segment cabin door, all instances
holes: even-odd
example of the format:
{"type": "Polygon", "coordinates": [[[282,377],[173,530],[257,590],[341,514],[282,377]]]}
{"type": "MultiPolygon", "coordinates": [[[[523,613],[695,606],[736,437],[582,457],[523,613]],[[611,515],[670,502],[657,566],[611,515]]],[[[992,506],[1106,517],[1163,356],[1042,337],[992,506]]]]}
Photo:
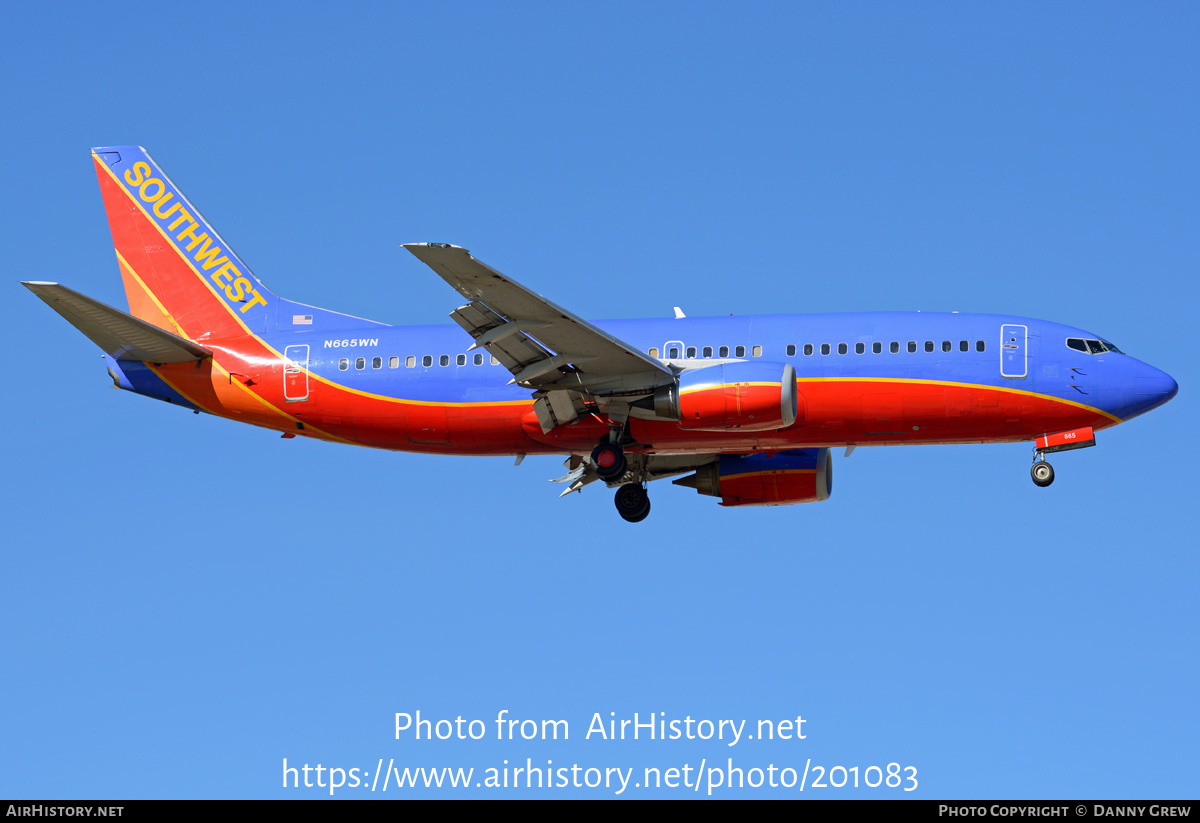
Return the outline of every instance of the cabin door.
{"type": "Polygon", "coordinates": [[[284,394],[286,402],[294,402],[307,400],[309,396],[308,371],[309,345],[292,345],[285,348],[284,357],[284,394]]]}
{"type": "Polygon", "coordinates": [[[1014,325],[1006,324],[1001,327],[1001,375],[1006,378],[1023,378],[1027,376],[1027,344],[1028,330],[1025,325],[1014,325]]]}

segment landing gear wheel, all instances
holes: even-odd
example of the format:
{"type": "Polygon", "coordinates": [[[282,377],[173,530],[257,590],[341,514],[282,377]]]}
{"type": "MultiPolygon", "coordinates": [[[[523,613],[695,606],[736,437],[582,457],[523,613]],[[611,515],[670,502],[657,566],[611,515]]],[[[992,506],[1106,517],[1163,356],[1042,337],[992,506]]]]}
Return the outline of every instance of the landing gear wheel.
{"type": "Polygon", "coordinates": [[[1034,463],[1031,469],[1031,475],[1034,483],[1040,487],[1046,487],[1052,484],[1055,476],[1053,468],[1050,464],[1044,461],[1034,463]]]}
{"type": "Polygon", "coordinates": [[[637,483],[621,485],[617,490],[614,500],[617,509],[622,518],[629,522],[639,522],[645,519],[650,511],[651,505],[645,488],[637,483]]]}
{"type": "Polygon", "coordinates": [[[591,459],[596,468],[596,473],[601,479],[606,481],[615,480],[625,473],[627,465],[623,450],[619,444],[606,441],[599,444],[591,453],[591,459]]]}

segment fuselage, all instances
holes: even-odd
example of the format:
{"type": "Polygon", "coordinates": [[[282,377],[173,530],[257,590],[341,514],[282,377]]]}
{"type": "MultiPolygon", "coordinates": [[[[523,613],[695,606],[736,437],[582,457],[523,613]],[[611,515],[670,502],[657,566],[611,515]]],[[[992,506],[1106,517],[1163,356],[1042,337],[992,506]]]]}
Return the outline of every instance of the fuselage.
{"type": "MultiPolygon", "coordinates": [[[[732,453],[817,446],[1003,442],[1028,441],[1046,433],[1084,427],[1104,429],[1166,403],[1177,391],[1176,382],[1163,372],[1123,353],[1095,333],[1051,322],[1014,316],[954,313],[876,312],[858,313],[597,321],[596,325],[634,347],[680,370],[701,369],[725,362],[759,361],[794,365],[800,402],[795,424],[778,431],[691,432],[670,421],[633,417],[628,425],[637,450],[657,454],[732,453]]],[[[533,417],[529,390],[510,384],[511,375],[482,350],[469,351],[472,339],[456,326],[388,326],[281,300],[261,328],[235,338],[198,340],[217,353],[211,364],[141,365],[109,361],[119,386],[190,407],[295,434],[396,450],[465,454],[586,453],[607,430],[606,422],[589,417],[544,434],[533,417]]]]}
{"type": "Polygon", "coordinates": [[[450,314],[458,326],[395,327],[286,300],[263,285],[140,146],[95,147],[92,156],[130,309],[128,315],[76,294],[44,291],[43,299],[74,301],[64,316],[102,344],[117,386],[202,411],[301,436],[395,450],[464,454],[568,453],[588,457],[602,440],[640,454],[707,456],[847,445],[1022,441],[1078,429],[1103,429],[1163,404],[1177,391],[1173,379],[1085,330],[1022,317],[948,313],[866,313],[585,321],[483,264],[464,248],[442,243],[405,244],[469,302],[450,314]],[[150,350],[166,352],[157,363],[150,350]]]}
{"type": "Polygon", "coordinates": [[[290,301],[266,287],[140,146],[96,147],[91,154],[130,311],[122,311],[56,282],[27,281],[23,284],[104,351],[115,386],[188,408],[298,436],[392,450],[469,455],[567,454],[564,495],[599,481],[617,490],[613,500],[623,520],[639,523],[651,510],[645,486],[664,477],[731,506],[786,505],[827,500],[832,490],[832,446],[975,443],[1033,441],[1031,479],[1044,488],[1055,478],[1045,455],[1096,445],[1095,433],[1166,403],[1178,391],[1174,379],[1087,330],[1024,317],[984,314],[894,312],[588,321],[485,264],[460,245],[430,242],[402,244],[466,301],[448,314],[456,325],[396,327],[290,301]]]}

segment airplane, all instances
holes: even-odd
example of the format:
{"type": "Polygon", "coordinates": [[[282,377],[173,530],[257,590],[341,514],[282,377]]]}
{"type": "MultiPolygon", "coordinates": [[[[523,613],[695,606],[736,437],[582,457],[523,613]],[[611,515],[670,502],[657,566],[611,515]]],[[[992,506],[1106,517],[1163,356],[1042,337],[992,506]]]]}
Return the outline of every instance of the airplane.
{"type": "Polygon", "coordinates": [[[598,481],[613,489],[620,517],[638,523],[651,511],[647,483],[666,478],[729,506],[784,505],[827,500],[832,490],[832,449],[892,445],[1033,442],[1032,482],[1044,488],[1055,480],[1046,454],[1094,446],[1096,433],[1169,402],[1179,388],[1170,375],[1121,352],[1110,340],[1078,328],[1030,318],[991,314],[892,312],[742,316],[660,318],[588,322],[479,261],[466,248],[441,242],[403,245],[467,300],[449,315],[456,325],[397,327],[291,301],[269,291],[142,147],[93,147],[92,154],[128,304],[128,313],[54,282],[28,281],[24,285],[101,348],[115,387],[191,409],[296,436],[392,450],[458,455],[566,454],[563,497],[598,481]]]}

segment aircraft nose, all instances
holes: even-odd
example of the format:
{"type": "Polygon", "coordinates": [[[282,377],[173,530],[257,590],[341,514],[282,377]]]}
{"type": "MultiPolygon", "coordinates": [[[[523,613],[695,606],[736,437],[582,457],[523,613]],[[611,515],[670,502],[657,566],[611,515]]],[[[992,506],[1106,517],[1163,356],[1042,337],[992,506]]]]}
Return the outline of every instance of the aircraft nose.
{"type": "Polygon", "coordinates": [[[1135,391],[1138,400],[1146,404],[1148,408],[1154,408],[1163,404],[1175,397],[1178,391],[1178,384],[1170,375],[1145,363],[1140,363],[1135,370],[1135,391]]]}

